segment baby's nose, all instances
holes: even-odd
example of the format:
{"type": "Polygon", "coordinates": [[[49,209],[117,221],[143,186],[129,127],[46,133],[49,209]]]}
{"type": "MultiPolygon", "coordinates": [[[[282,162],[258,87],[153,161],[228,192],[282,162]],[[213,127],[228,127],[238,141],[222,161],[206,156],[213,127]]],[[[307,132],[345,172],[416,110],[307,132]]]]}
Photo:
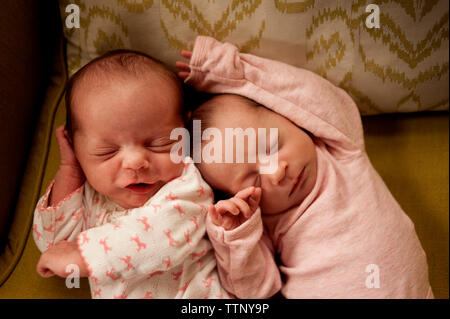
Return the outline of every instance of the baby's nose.
{"type": "Polygon", "coordinates": [[[273,185],[278,186],[285,177],[286,175],[286,170],[288,165],[287,162],[283,161],[279,161],[277,170],[272,174],[270,175],[270,179],[273,185]]]}
{"type": "Polygon", "coordinates": [[[138,170],[145,169],[149,168],[150,164],[149,159],[145,154],[146,153],[142,150],[128,150],[126,154],[125,155],[123,162],[123,167],[126,169],[138,170]]]}

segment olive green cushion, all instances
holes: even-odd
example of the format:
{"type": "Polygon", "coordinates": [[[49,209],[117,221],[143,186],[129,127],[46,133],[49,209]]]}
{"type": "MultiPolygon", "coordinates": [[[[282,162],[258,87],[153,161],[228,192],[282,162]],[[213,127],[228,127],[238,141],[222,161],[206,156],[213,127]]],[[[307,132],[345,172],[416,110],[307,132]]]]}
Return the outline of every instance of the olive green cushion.
{"type": "Polygon", "coordinates": [[[366,149],[374,166],[380,174],[399,203],[415,224],[416,231],[428,258],[430,281],[436,298],[448,298],[449,274],[449,116],[447,111],[443,113],[422,113],[398,115],[388,115],[369,117],[364,118],[366,149]]]}

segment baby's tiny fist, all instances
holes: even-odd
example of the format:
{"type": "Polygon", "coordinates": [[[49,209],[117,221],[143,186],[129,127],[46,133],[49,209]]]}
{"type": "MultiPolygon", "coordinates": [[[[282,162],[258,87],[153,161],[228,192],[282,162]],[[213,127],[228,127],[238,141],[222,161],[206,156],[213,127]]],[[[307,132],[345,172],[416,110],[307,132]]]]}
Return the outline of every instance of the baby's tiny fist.
{"type": "Polygon", "coordinates": [[[61,241],[51,247],[41,255],[40,259],[37,266],[37,270],[38,274],[45,278],[55,275],[65,278],[70,274],[67,271],[67,266],[73,264],[79,266],[79,273],[80,277],[88,277],[88,272],[87,267],[83,260],[80,252],[79,252],[77,244],[73,242],[61,241]]]}

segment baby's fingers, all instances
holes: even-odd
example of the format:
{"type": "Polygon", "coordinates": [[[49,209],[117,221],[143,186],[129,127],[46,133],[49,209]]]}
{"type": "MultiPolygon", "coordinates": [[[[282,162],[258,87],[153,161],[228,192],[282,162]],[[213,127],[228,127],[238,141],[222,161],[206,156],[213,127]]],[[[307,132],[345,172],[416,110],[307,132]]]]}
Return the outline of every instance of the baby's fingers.
{"type": "Polygon", "coordinates": [[[186,62],[178,61],[174,63],[176,64],[175,65],[179,70],[180,68],[180,72],[178,72],[178,76],[184,80],[188,77],[191,72],[191,68],[189,66],[186,62]]]}
{"type": "Polygon", "coordinates": [[[182,56],[187,59],[191,59],[192,55],[192,52],[191,51],[183,50],[181,52],[181,56],[182,56]]]}
{"type": "Polygon", "coordinates": [[[190,72],[190,68],[188,64],[184,62],[180,61],[176,61],[176,63],[175,64],[178,69],[185,71],[190,72]]]}
{"type": "Polygon", "coordinates": [[[57,140],[60,153],[61,161],[62,163],[74,165],[78,163],[74,154],[73,148],[72,147],[69,141],[69,139],[67,131],[65,131],[64,126],[59,126],[55,131],[55,135],[57,140]]]}
{"type": "Polygon", "coordinates": [[[55,273],[53,273],[50,269],[46,268],[43,269],[39,270],[38,269],[38,273],[41,277],[45,278],[49,278],[55,275],[55,273]]]}
{"type": "Polygon", "coordinates": [[[235,220],[233,216],[228,215],[224,215],[223,217],[223,221],[221,226],[226,230],[231,230],[235,228],[235,220]]]}
{"type": "MultiPolygon", "coordinates": [[[[178,75],[181,79],[185,80],[190,74],[191,70],[188,63],[181,61],[177,61],[176,63],[176,67],[181,70],[178,73],[178,75]]],[[[182,50],[181,52],[181,56],[187,59],[191,59],[192,56],[192,52],[190,51],[182,50]]]]}
{"type": "Polygon", "coordinates": [[[233,216],[231,216],[225,212],[224,211],[223,215],[218,212],[214,205],[210,205],[209,209],[209,213],[211,217],[212,222],[217,226],[222,226],[225,230],[229,230],[233,228],[234,222],[233,216]]]}
{"type": "Polygon", "coordinates": [[[59,147],[63,149],[71,149],[70,143],[68,141],[66,135],[64,126],[60,126],[55,130],[55,134],[59,147]]]}
{"type": "Polygon", "coordinates": [[[53,271],[52,271],[48,268],[46,263],[45,258],[42,258],[42,255],[36,267],[36,270],[39,275],[45,278],[47,278],[51,277],[55,275],[53,271]]]}
{"type": "Polygon", "coordinates": [[[240,211],[239,212],[239,208],[230,200],[222,200],[218,202],[217,202],[215,206],[218,213],[222,215],[228,212],[233,215],[238,215],[240,211]]]}
{"type": "Polygon", "coordinates": [[[189,76],[191,70],[190,69],[189,65],[186,63],[181,61],[177,61],[176,63],[176,67],[180,70],[181,70],[178,74],[179,77],[184,80],[189,76]]]}
{"type": "Polygon", "coordinates": [[[190,72],[188,72],[180,71],[182,72],[178,72],[178,76],[182,79],[184,80],[187,79],[190,74],[190,72]]]}
{"type": "MultiPolygon", "coordinates": [[[[239,191],[235,196],[235,198],[239,198],[243,200],[249,205],[250,209],[250,216],[254,213],[258,206],[261,198],[262,192],[261,188],[252,186],[239,191]]],[[[248,217],[246,216],[246,218],[250,218],[248,217]]]]}
{"type": "Polygon", "coordinates": [[[212,222],[217,226],[221,226],[223,222],[223,220],[222,215],[218,213],[214,205],[211,204],[209,207],[209,212],[212,222]]]}
{"type": "Polygon", "coordinates": [[[239,199],[247,200],[250,195],[252,195],[255,189],[255,187],[253,186],[251,186],[244,189],[243,189],[237,193],[236,193],[234,197],[241,198],[239,199]]]}
{"type": "Polygon", "coordinates": [[[248,200],[248,203],[252,212],[254,212],[257,208],[261,199],[262,191],[260,187],[256,187],[254,190],[254,192],[250,196],[248,200]]]}
{"type": "Polygon", "coordinates": [[[231,201],[238,207],[240,211],[246,219],[250,218],[252,214],[252,212],[248,203],[244,200],[240,198],[234,197],[229,200],[231,201]]]}

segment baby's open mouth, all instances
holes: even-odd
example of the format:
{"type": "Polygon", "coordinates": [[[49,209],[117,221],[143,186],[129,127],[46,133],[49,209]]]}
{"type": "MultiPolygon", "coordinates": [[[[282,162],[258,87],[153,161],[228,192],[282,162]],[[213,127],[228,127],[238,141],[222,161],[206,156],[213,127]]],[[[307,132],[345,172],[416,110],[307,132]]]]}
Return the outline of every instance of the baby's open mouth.
{"type": "Polygon", "coordinates": [[[136,184],[131,184],[126,187],[128,189],[135,193],[140,194],[144,194],[149,192],[153,189],[154,185],[155,184],[139,183],[134,183],[136,184]]]}

